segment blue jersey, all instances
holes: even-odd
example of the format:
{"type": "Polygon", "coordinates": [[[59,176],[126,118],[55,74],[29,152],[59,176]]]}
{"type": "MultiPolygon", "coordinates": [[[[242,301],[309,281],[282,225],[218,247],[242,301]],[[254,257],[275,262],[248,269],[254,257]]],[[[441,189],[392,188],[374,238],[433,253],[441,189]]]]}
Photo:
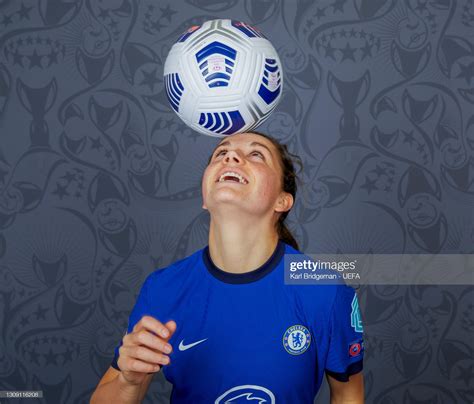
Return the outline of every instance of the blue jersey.
{"type": "MultiPolygon", "coordinates": [[[[145,315],[153,316],[163,323],[173,319],[178,327],[169,342],[173,347],[169,364],[162,368],[165,377],[173,386],[171,400],[172,404],[189,403],[312,403],[321,383],[325,372],[340,381],[347,381],[349,376],[362,371],[363,355],[362,327],[356,294],[352,288],[343,284],[333,285],[288,285],[284,283],[284,254],[302,254],[280,240],[272,256],[259,268],[243,274],[235,274],[222,271],[211,260],[208,246],[163,269],[154,271],[146,278],[129,319],[127,332],[131,332],[135,324],[145,315]]],[[[116,349],[112,366],[119,370],[117,363],[120,344],[116,349]]]]}

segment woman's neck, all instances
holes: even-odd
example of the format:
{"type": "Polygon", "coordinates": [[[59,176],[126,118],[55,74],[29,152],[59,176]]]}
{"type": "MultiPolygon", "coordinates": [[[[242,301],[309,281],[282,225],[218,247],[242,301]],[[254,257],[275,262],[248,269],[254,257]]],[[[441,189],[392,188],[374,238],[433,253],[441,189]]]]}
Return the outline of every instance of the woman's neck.
{"type": "Polygon", "coordinates": [[[276,247],[278,240],[278,235],[273,227],[268,228],[263,225],[263,229],[254,223],[248,225],[241,222],[225,223],[220,225],[211,219],[209,237],[209,251],[212,261],[216,266],[224,271],[232,273],[243,273],[251,271],[261,266],[270,258],[276,247]]]}

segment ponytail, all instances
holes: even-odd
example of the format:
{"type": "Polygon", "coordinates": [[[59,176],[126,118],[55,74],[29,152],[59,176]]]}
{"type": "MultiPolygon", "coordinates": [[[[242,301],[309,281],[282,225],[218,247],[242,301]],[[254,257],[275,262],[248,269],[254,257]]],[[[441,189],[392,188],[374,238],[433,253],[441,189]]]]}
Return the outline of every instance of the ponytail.
{"type": "Polygon", "coordinates": [[[277,230],[280,241],[281,240],[292,247],[297,250],[299,250],[299,246],[296,240],[284,222],[284,220],[279,220],[277,223],[277,230]]]}

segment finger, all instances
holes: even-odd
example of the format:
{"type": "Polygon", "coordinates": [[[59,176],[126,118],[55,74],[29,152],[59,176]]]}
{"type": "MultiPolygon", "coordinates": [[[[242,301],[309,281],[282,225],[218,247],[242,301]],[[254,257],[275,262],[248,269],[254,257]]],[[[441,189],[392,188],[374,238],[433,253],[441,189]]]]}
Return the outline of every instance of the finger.
{"type": "Polygon", "coordinates": [[[125,370],[141,372],[155,372],[160,370],[161,366],[157,363],[152,363],[140,359],[135,357],[134,355],[130,355],[133,351],[131,351],[129,347],[121,346],[119,351],[120,355],[117,363],[120,369],[125,370]],[[140,362],[144,365],[141,366],[133,362],[140,362]]]}
{"type": "Polygon", "coordinates": [[[143,330],[132,333],[126,342],[126,345],[141,345],[168,354],[172,352],[172,346],[164,339],[158,337],[152,333],[147,330],[143,330]]]}
{"type": "Polygon", "coordinates": [[[157,335],[159,335],[165,338],[169,338],[170,334],[169,330],[161,322],[154,318],[150,316],[145,315],[140,319],[134,327],[133,331],[139,331],[142,329],[146,329],[153,332],[157,335]]]}
{"type": "Polygon", "coordinates": [[[173,335],[177,328],[177,325],[175,321],[171,320],[164,324],[168,329],[170,332],[170,338],[173,335]]]}
{"type": "Polygon", "coordinates": [[[131,357],[127,357],[122,359],[118,364],[122,371],[129,371],[145,373],[151,373],[156,372],[160,370],[160,365],[144,362],[131,357]]]}
{"type": "Polygon", "coordinates": [[[162,353],[157,352],[143,346],[131,346],[127,347],[124,347],[123,351],[125,356],[140,360],[152,364],[158,364],[165,365],[169,364],[170,360],[168,356],[162,353]]]}

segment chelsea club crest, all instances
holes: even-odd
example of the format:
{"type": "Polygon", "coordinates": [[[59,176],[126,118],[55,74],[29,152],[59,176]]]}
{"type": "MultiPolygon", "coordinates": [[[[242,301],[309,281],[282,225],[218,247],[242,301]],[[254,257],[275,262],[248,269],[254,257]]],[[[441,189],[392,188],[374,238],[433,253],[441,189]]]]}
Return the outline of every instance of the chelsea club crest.
{"type": "Polygon", "coordinates": [[[293,355],[297,355],[301,354],[307,350],[310,344],[311,340],[311,335],[309,331],[305,326],[299,325],[293,325],[287,329],[283,336],[283,343],[285,350],[289,353],[293,355]]]}

